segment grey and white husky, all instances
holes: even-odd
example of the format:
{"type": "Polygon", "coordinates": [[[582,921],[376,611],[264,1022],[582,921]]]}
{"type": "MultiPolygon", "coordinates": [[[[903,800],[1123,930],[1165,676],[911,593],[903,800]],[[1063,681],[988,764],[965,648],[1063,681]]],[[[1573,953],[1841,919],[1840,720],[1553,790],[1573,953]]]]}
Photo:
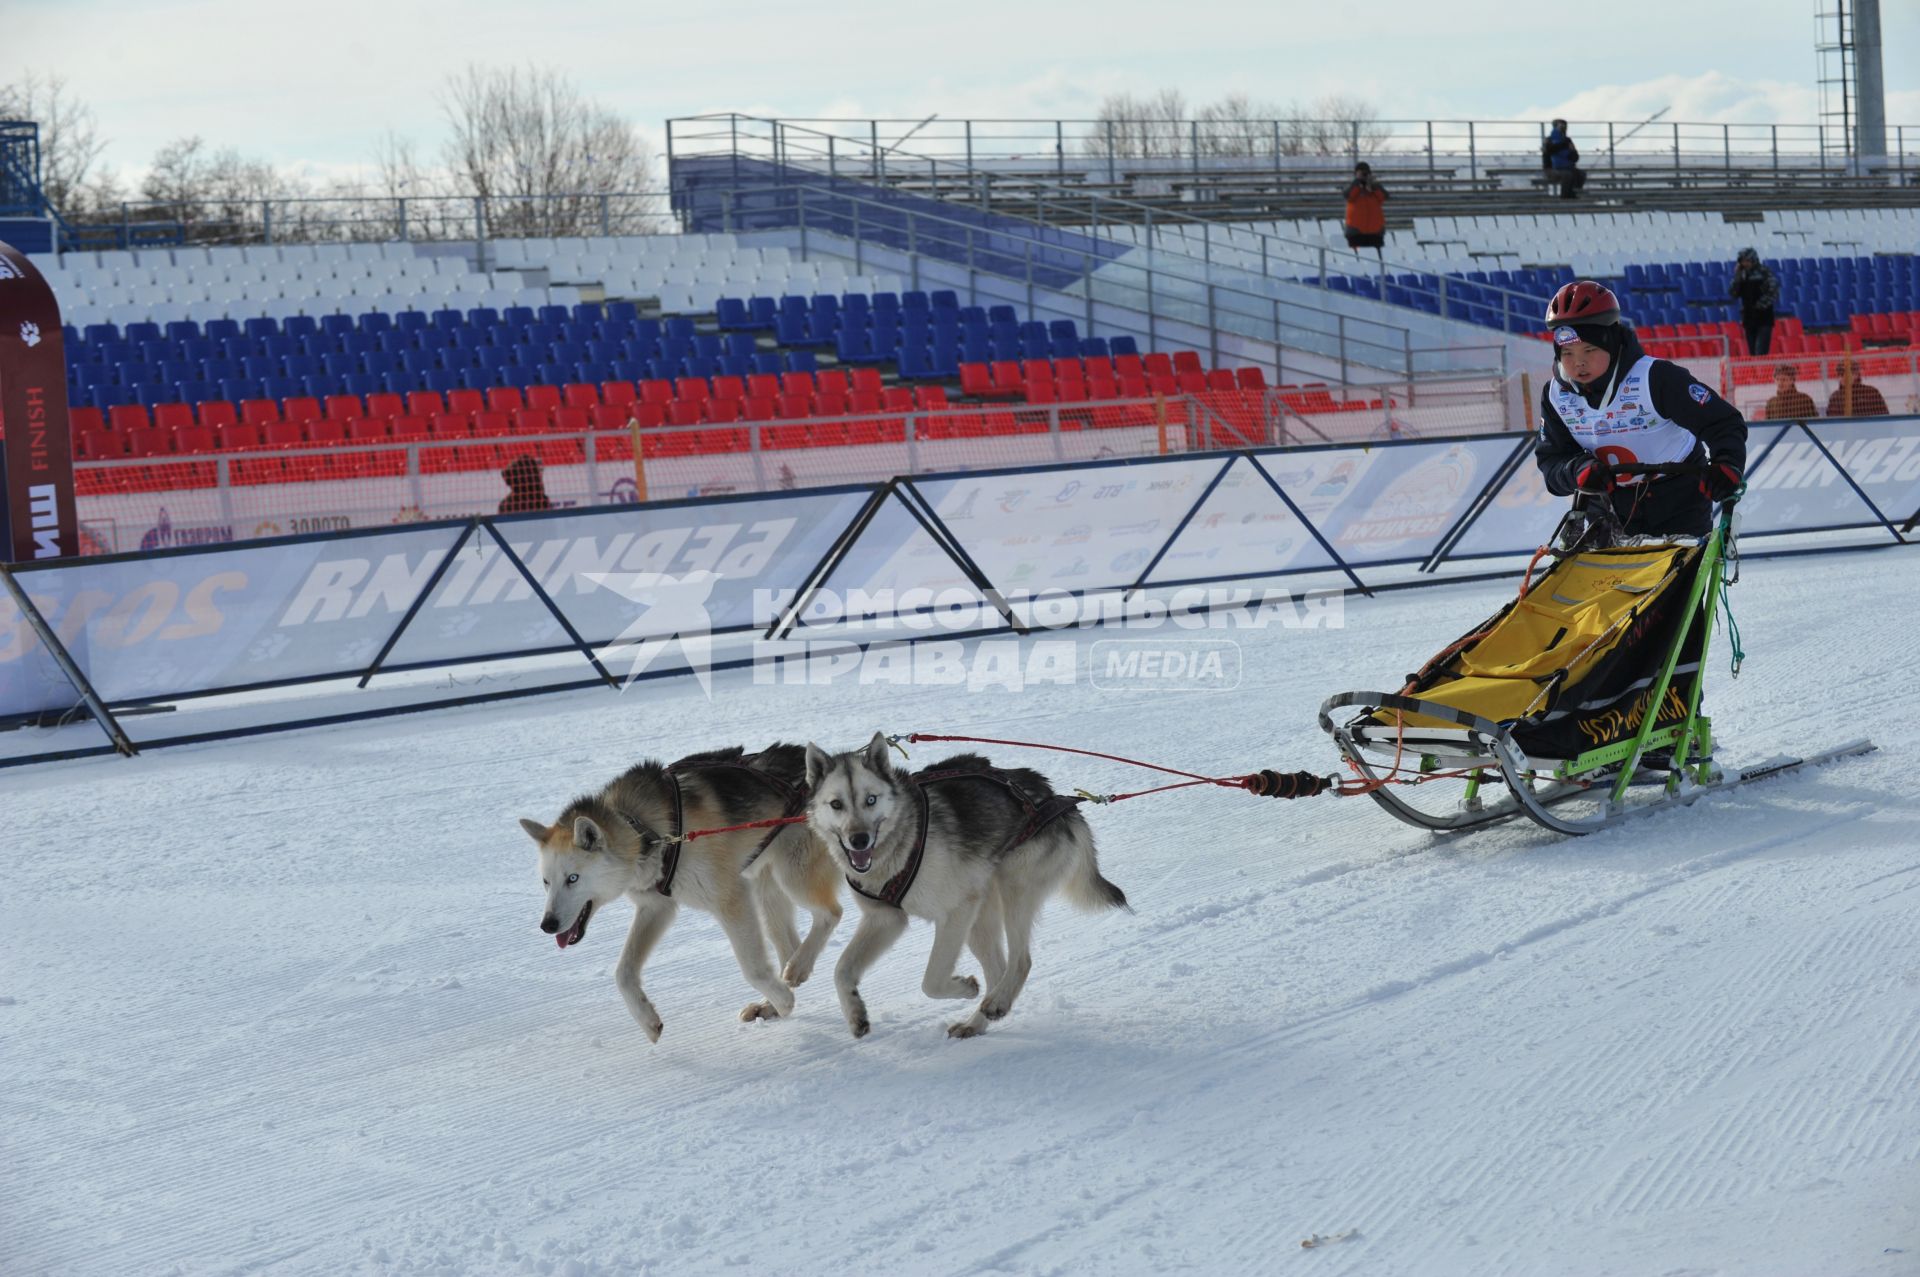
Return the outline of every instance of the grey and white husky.
{"type": "Polygon", "coordinates": [[[650,1040],[658,1041],[663,1023],[641,984],[641,967],[683,903],[713,915],[728,938],[743,974],[765,1000],[747,1005],[741,1019],[771,1019],[791,1013],[794,988],[806,980],[840,917],[836,865],[805,823],[717,834],[682,843],[678,839],[689,831],[723,828],[797,814],[804,777],[804,755],[798,745],[784,744],[748,756],[738,747],[693,755],[666,765],[650,759],[635,766],[597,792],[572,801],[551,826],[525,818],[519,823],[537,845],[546,900],[541,926],[564,949],[583,940],[592,917],[623,894],[633,901],[636,912],[613,975],[625,1003],[650,1040]],[[810,912],[813,924],[803,941],[793,925],[794,902],[810,912]],[[769,933],[784,969],[776,974],[766,955],[769,933]]]}
{"type": "Polygon", "coordinates": [[[936,929],[922,989],[931,998],[971,999],[980,993],[979,981],[954,973],[961,946],[967,945],[981,965],[987,992],[970,1016],[949,1026],[950,1037],[971,1037],[1008,1013],[1031,972],[1030,942],[1036,916],[1056,889],[1084,909],[1129,908],[1123,891],[1099,873],[1092,833],[1071,799],[1056,795],[1046,778],[1029,769],[997,769],[976,754],[957,755],[912,775],[894,768],[886,739],[878,733],[865,748],[833,756],[810,743],[805,756],[809,822],[855,889],[862,916],[836,967],[834,984],[854,1037],[867,1035],[871,1024],[858,986],[868,967],[900,937],[910,915],[932,920],[936,929]]]}

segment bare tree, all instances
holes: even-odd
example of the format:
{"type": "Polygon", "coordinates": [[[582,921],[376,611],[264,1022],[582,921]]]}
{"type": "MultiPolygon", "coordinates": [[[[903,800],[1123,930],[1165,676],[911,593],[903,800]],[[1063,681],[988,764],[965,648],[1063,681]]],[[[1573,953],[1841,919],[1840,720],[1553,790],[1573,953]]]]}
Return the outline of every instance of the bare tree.
{"type": "Polygon", "coordinates": [[[201,137],[193,136],[169,142],[157,152],[139,190],[150,217],[180,223],[192,238],[241,241],[254,238],[264,232],[270,203],[296,199],[310,194],[307,184],[278,170],[268,161],[244,157],[236,148],[210,149],[201,137]]]}
{"type": "Polygon", "coordinates": [[[458,192],[485,200],[490,228],[495,234],[574,235],[595,232],[607,221],[619,218],[624,226],[634,211],[632,197],[653,187],[653,158],[645,139],[622,117],[589,99],[563,74],[552,69],[471,67],[448,80],[441,102],[452,132],[442,152],[452,185],[458,192]]]}
{"type": "Polygon", "coordinates": [[[1090,156],[1151,159],[1180,158],[1195,150],[1200,157],[1327,156],[1378,152],[1389,136],[1370,103],[1334,94],[1309,105],[1279,105],[1236,92],[1189,112],[1180,92],[1166,88],[1150,98],[1126,93],[1110,95],[1100,104],[1091,130],[1082,141],[1082,151],[1090,156]]]}
{"type": "Polygon", "coordinates": [[[92,109],[71,96],[62,78],[29,72],[21,80],[0,87],[0,119],[24,120],[38,123],[42,189],[48,201],[64,216],[77,216],[90,210],[90,176],[108,141],[99,135],[92,109]]]}

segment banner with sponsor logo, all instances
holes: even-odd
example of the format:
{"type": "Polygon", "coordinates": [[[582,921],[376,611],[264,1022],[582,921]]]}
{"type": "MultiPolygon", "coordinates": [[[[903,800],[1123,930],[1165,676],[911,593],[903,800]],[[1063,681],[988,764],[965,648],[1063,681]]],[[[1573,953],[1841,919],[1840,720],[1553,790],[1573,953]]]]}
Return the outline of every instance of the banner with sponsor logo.
{"type": "MultiPolygon", "coordinates": [[[[499,520],[493,525],[569,623],[591,645],[736,631],[763,622],[755,594],[798,587],[868,500],[869,490],[841,488],[705,503],[617,508],[499,520]]],[[[465,543],[388,659],[390,666],[451,662],[483,655],[526,653],[570,644],[564,629],[491,536],[475,536],[465,543]]]]}
{"type": "Polygon", "coordinates": [[[0,242],[0,427],[4,427],[4,447],[0,449],[0,562],[49,560],[79,553],[79,537],[75,502],[63,335],[57,302],[45,280],[24,254],[0,242]]]}
{"type": "Polygon", "coordinates": [[[1465,513],[1516,448],[1512,435],[1259,455],[1260,464],[1289,495],[1347,565],[1354,567],[1425,560],[1465,513]]]}
{"type": "Polygon", "coordinates": [[[1139,578],[1232,455],[1199,454],[1171,460],[1075,469],[1063,468],[994,476],[960,476],[914,481],[948,530],[993,584],[1004,591],[1089,590],[1127,587],[1139,578]]]}
{"type": "MultiPolygon", "coordinates": [[[[103,559],[78,559],[17,572],[23,589],[104,701],[115,704],[364,672],[424,593],[464,530],[461,524],[434,524],[297,541],[263,542],[103,559]]],[[[531,574],[590,643],[752,625],[756,590],[795,585],[819,562],[868,497],[865,489],[824,489],[809,493],[498,520],[496,527],[531,574]]],[[[571,640],[484,527],[467,539],[388,658],[388,665],[452,662],[552,649],[571,640]]],[[[70,706],[78,699],[12,601],[0,597],[0,718],[70,706]]]]}

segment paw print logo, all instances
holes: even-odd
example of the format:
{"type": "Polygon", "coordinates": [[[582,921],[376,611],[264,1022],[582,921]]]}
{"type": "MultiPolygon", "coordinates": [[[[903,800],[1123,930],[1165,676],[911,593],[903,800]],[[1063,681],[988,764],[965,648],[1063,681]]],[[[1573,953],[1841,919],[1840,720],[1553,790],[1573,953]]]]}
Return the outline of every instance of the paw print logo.
{"type": "Polygon", "coordinates": [[[379,640],[369,637],[356,640],[343,646],[338,655],[338,660],[344,664],[357,666],[364,664],[374,656],[380,645],[379,640]]]}
{"type": "Polygon", "coordinates": [[[249,659],[256,662],[265,662],[274,660],[290,645],[290,639],[283,633],[275,632],[255,643],[249,650],[249,659]]]}
{"type": "Polygon", "coordinates": [[[439,627],[441,636],[447,638],[455,638],[462,637],[471,632],[478,624],[479,618],[476,613],[468,611],[446,618],[439,627]]]}
{"type": "Polygon", "coordinates": [[[38,345],[41,340],[41,331],[37,323],[30,321],[23,321],[20,326],[20,336],[24,343],[30,348],[38,345]]]}

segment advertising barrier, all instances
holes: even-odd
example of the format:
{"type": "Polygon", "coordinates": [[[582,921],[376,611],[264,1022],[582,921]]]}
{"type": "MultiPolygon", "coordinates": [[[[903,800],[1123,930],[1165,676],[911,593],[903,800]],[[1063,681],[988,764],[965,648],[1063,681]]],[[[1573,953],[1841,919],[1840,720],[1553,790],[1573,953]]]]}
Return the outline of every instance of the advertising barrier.
{"type": "MultiPolygon", "coordinates": [[[[1531,458],[1534,437],[1497,436],[1129,458],[890,479],[886,483],[430,523],[11,567],[0,603],[0,723],[18,725],[89,712],[111,736],[113,711],[319,680],[347,679],[577,651],[596,679],[618,687],[640,674],[663,644],[679,641],[687,667],[700,667],[694,645],[718,635],[788,636],[835,618],[825,598],[884,598],[877,615],[908,616],[951,605],[984,603],[983,624],[1026,632],[1035,595],[1076,597],[1310,574],[1368,589],[1389,571],[1396,586],[1428,581],[1445,562],[1530,554],[1551,531],[1566,502],[1545,492],[1531,458]]],[[[1742,521],[1749,557],[1765,554],[1765,537],[1852,531],[1832,544],[1901,543],[1920,506],[1920,418],[1862,422],[1761,423],[1752,430],[1742,521]]],[[[41,758],[29,747],[0,764],[41,758]]]]}

